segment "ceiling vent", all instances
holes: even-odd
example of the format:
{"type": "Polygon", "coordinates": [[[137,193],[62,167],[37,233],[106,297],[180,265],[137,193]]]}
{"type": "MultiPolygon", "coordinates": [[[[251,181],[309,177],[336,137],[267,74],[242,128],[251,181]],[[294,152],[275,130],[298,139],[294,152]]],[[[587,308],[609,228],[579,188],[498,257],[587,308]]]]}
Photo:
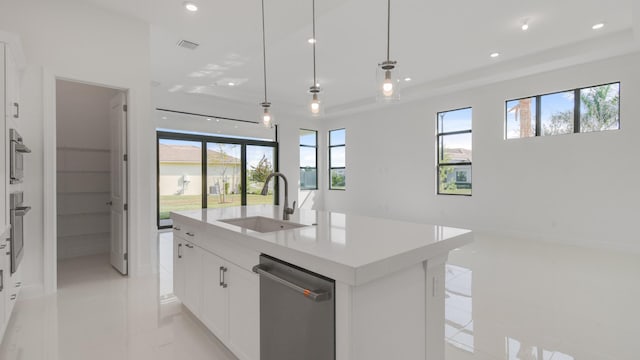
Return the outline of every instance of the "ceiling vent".
{"type": "Polygon", "coordinates": [[[184,40],[182,40],[177,44],[179,48],[180,47],[192,50],[194,50],[200,45],[198,44],[190,41],[184,40]]]}

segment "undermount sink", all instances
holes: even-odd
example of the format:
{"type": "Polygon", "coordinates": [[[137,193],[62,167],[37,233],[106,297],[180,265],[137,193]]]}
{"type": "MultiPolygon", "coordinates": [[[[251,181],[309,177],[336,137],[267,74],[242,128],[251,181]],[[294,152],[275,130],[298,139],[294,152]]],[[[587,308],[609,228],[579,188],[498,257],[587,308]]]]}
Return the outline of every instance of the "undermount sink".
{"type": "Polygon", "coordinates": [[[263,233],[293,229],[307,226],[307,225],[274,219],[260,216],[256,216],[252,217],[248,217],[227,219],[218,220],[222,222],[263,233]]]}

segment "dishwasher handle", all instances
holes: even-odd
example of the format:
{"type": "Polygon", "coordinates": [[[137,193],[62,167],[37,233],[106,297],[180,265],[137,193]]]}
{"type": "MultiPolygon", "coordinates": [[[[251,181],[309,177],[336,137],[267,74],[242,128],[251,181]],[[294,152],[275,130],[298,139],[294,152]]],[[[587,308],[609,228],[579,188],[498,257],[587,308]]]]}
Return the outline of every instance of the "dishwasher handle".
{"type": "Polygon", "coordinates": [[[326,291],[314,290],[310,290],[293,283],[287,280],[277,276],[269,272],[269,268],[262,264],[253,266],[253,272],[263,276],[269,279],[277,282],[291,289],[316,302],[319,302],[329,300],[331,297],[330,292],[326,291]]]}

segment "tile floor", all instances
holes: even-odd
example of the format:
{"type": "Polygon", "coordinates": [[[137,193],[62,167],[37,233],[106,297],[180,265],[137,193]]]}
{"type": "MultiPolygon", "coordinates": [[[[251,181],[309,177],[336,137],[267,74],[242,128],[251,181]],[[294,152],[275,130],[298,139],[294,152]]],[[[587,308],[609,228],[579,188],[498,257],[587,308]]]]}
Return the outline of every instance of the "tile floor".
{"type": "MultiPolygon", "coordinates": [[[[638,360],[640,347],[640,256],[566,246],[480,237],[475,243],[452,253],[447,267],[446,360],[638,360]]],[[[63,261],[59,265],[59,290],[56,295],[19,302],[0,350],[1,360],[170,360],[235,360],[234,356],[171,296],[172,233],[159,234],[159,272],[155,275],[137,278],[122,277],[110,267],[107,256],[93,256],[63,261]]]]}

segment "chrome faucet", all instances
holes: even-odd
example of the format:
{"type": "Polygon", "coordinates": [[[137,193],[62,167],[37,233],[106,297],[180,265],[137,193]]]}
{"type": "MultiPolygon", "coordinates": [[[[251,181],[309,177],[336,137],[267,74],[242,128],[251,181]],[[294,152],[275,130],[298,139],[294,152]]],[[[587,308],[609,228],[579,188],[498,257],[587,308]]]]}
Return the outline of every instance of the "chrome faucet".
{"type": "Polygon", "coordinates": [[[266,196],[268,193],[268,185],[270,180],[275,176],[280,176],[284,181],[284,192],[285,190],[284,199],[283,220],[290,220],[290,215],[294,213],[296,205],[296,201],[293,202],[293,208],[288,208],[288,183],[287,179],[285,175],[279,172],[273,172],[267,176],[264,186],[261,192],[261,195],[266,196]]]}

